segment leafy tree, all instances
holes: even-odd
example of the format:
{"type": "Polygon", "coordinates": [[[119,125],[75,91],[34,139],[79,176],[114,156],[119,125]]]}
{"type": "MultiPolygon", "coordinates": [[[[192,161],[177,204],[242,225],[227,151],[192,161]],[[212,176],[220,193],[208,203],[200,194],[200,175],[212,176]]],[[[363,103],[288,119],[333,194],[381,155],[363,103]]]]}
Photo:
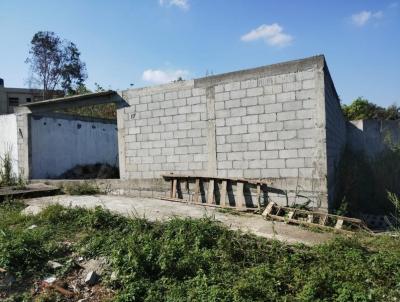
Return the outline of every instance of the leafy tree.
{"type": "Polygon", "coordinates": [[[392,105],[387,108],[384,108],[377,105],[368,101],[369,100],[359,97],[349,105],[342,105],[342,109],[345,116],[348,120],[373,119],[391,120],[400,119],[400,108],[396,105],[392,105]]]}
{"type": "Polygon", "coordinates": [[[85,63],[80,60],[80,53],[76,45],[69,41],[62,39],[53,32],[47,31],[38,31],[33,37],[31,41],[31,48],[29,52],[30,56],[26,59],[26,63],[29,63],[35,80],[43,87],[43,99],[47,99],[53,97],[54,90],[59,89],[63,90],[67,94],[71,94],[75,89],[83,84],[87,76],[85,63]]]}

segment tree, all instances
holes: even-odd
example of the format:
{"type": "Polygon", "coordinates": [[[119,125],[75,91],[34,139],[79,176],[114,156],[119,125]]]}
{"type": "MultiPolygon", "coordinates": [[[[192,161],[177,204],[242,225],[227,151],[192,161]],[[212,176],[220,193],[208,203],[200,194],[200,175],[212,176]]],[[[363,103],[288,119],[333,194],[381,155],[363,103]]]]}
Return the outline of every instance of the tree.
{"type": "Polygon", "coordinates": [[[392,105],[387,108],[384,108],[377,105],[368,101],[369,100],[359,97],[349,105],[342,105],[342,109],[345,116],[348,120],[372,119],[391,120],[395,120],[400,118],[400,108],[396,105],[392,105]]]}
{"type": "Polygon", "coordinates": [[[69,41],[62,39],[53,32],[47,31],[38,31],[33,37],[31,41],[31,48],[29,52],[30,56],[26,59],[26,63],[29,63],[35,80],[42,86],[43,92],[43,99],[47,99],[52,98],[55,89],[59,89],[63,90],[65,94],[70,94],[84,83],[87,77],[86,68],[85,63],[80,60],[80,53],[76,45],[69,41]]]}

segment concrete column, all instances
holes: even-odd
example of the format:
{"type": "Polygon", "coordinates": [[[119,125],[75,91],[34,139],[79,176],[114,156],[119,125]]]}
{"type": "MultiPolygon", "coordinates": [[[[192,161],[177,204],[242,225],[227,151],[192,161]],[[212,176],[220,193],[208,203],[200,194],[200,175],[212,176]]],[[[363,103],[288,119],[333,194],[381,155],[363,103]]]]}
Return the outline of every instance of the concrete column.
{"type": "Polygon", "coordinates": [[[215,86],[211,86],[206,88],[207,113],[207,140],[208,160],[207,171],[209,176],[217,176],[217,162],[216,139],[216,130],[215,99],[215,86]]]}
{"type": "Polygon", "coordinates": [[[26,113],[17,113],[17,127],[18,135],[17,133],[18,149],[18,166],[20,174],[26,179],[30,179],[31,174],[30,159],[30,151],[29,122],[30,116],[26,113]]]}
{"type": "MultiPolygon", "coordinates": [[[[128,179],[128,176],[126,172],[126,166],[125,145],[125,137],[127,129],[125,128],[124,121],[125,106],[123,106],[120,102],[117,106],[117,127],[118,135],[117,133],[118,141],[118,149],[119,167],[120,179],[128,179]]],[[[122,97],[123,99],[123,94],[122,97]]]]}

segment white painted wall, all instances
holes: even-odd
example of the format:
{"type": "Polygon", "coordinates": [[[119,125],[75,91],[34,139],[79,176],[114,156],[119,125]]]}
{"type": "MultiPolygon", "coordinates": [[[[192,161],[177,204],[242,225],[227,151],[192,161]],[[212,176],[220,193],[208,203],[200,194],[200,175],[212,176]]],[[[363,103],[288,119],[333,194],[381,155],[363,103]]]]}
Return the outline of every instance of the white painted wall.
{"type": "Polygon", "coordinates": [[[0,115],[0,157],[3,158],[6,153],[10,151],[13,165],[13,172],[18,176],[18,156],[17,133],[17,123],[15,114],[9,114],[5,115],[0,115]]]}
{"type": "Polygon", "coordinates": [[[114,166],[118,166],[118,156],[117,127],[116,123],[107,123],[97,120],[80,120],[68,117],[36,116],[31,116],[31,167],[32,179],[55,178],[70,169],[78,165],[101,163],[107,163],[114,166]]]}

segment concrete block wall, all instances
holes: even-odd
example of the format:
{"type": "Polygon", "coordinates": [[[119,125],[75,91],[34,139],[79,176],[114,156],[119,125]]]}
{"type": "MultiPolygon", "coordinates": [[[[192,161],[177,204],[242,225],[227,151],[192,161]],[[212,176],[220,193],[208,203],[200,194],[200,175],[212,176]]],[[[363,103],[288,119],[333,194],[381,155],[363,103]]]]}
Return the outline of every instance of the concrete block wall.
{"type": "Polygon", "coordinates": [[[208,156],[207,137],[207,112],[206,93],[205,89],[194,88],[193,81],[185,81],[157,87],[131,90],[122,92],[122,97],[129,103],[129,107],[119,110],[118,121],[119,131],[123,133],[124,144],[120,145],[120,152],[124,152],[125,164],[125,171],[121,171],[121,175],[127,179],[140,179],[159,178],[161,173],[168,173],[172,171],[183,174],[194,173],[207,173],[208,156]]]}
{"type": "Polygon", "coordinates": [[[324,77],[325,87],[325,107],[326,139],[327,168],[328,192],[328,207],[332,208],[336,195],[336,185],[339,177],[338,172],[341,157],[344,151],[347,141],[346,121],[341,110],[340,100],[338,96],[326,65],[325,67],[324,77]]]}
{"type": "Polygon", "coordinates": [[[325,111],[324,70],[325,63],[323,55],[306,59],[187,81],[146,88],[122,91],[120,95],[130,105],[118,110],[119,144],[121,175],[123,179],[146,179],[159,178],[162,173],[203,174],[225,177],[261,178],[270,180],[271,186],[288,191],[289,199],[285,196],[275,196],[281,203],[304,202],[309,200],[313,206],[327,210],[327,160],[325,111]]]}

